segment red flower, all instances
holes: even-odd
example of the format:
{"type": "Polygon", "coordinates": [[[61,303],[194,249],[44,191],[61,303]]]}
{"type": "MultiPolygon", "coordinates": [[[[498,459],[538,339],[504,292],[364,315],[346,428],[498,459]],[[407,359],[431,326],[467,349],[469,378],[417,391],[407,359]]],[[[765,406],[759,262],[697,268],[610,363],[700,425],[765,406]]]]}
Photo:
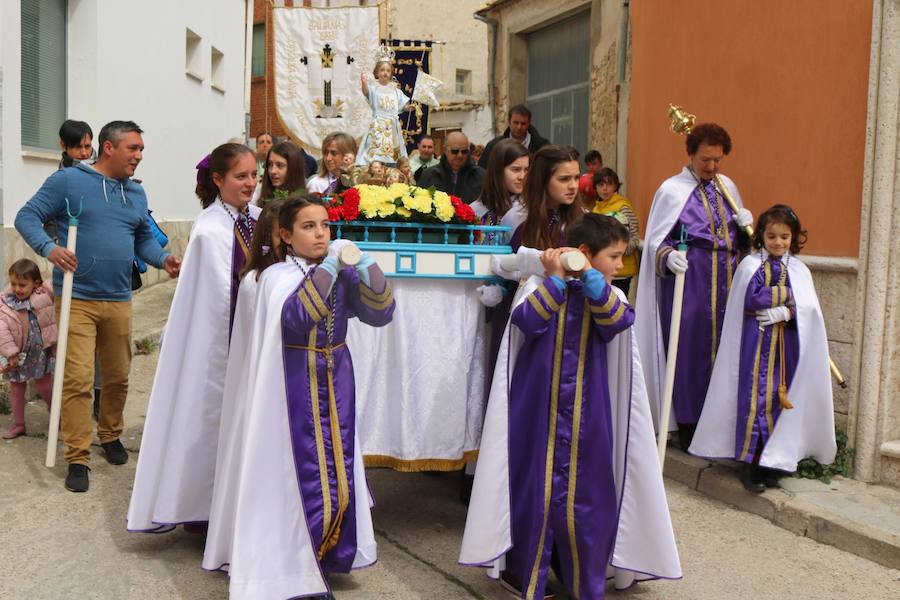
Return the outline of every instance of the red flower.
{"type": "Polygon", "coordinates": [[[455,216],[462,221],[466,223],[474,223],[476,219],[475,213],[469,205],[464,203],[458,198],[451,196],[451,202],[454,208],[455,216]]]}
{"type": "Polygon", "coordinates": [[[344,204],[350,203],[354,203],[358,206],[360,200],[360,196],[359,191],[355,188],[350,188],[346,190],[340,195],[344,204]]]}
{"type": "Polygon", "coordinates": [[[343,214],[342,207],[333,205],[326,206],[328,217],[331,222],[335,222],[344,220],[343,214]]]}

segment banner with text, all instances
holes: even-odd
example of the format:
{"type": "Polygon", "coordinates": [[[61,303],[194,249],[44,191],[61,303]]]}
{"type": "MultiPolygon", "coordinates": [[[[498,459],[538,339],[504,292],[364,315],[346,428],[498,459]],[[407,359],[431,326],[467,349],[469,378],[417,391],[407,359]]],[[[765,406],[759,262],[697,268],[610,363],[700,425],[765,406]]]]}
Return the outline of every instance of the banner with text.
{"type": "Polygon", "coordinates": [[[274,71],[276,107],[278,118],[294,139],[310,152],[319,155],[322,141],[329,133],[341,131],[349,134],[358,140],[365,134],[372,117],[372,111],[361,91],[360,74],[370,74],[374,63],[374,55],[379,43],[378,7],[345,7],[341,8],[274,8],[274,71]]]}

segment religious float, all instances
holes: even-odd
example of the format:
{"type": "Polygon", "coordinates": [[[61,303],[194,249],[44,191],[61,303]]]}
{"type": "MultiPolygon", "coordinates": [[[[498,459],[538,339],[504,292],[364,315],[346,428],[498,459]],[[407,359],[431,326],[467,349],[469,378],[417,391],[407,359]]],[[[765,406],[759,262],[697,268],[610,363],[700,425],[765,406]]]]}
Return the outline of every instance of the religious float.
{"type": "Polygon", "coordinates": [[[367,467],[389,467],[400,471],[456,470],[475,458],[480,441],[487,387],[489,324],[475,288],[494,278],[491,269],[492,255],[511,255],[509,227],[479,225],[471,208],[457,198],[439,191],[399,183],[388,186],[357,185],[327,200],[335,238],[351,239],[376,260],[390,282],[396,307],[392,324],[381,328],[365,327],[352,320],[347,338],[353,357],[357,394],[357,425],[367,467]]]}

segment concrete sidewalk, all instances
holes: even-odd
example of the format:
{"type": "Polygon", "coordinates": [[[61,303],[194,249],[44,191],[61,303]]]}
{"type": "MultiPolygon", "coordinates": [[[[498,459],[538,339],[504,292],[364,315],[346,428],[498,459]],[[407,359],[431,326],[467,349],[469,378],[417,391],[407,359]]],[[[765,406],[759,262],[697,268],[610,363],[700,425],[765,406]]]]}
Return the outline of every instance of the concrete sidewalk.
{"type": "Polygon", "coordinates": [[[829,485],[816,480],[788,477],[780,480],[780,486],[758,494],[746,492],[739,480],[738,464],[730,461],[714,462],[691,456],[669,446],[664,472],[667,480],[675,480],[711,498],[724,502],[749,513],[758,515],[791,532],[863,557],[890,568],[900,569],[900,490],[884,486],[873,485],[837,476],[829,485]]]}

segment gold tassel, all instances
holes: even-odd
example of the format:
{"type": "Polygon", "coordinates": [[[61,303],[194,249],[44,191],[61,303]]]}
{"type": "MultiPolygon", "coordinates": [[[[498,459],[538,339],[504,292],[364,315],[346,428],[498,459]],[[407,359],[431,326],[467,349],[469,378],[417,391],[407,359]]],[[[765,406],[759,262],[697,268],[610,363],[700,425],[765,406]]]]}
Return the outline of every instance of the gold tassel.
{"type": "Polygon", "coordinates": [[[784,351],[784,323],[778,323],[775,333],[778,337],[780,360],[780,383],[777,391],[781,409],[788,410],[795,408],[788,399],[786,383],[786,369],[785,367],[786,359],[784,351]]]}
{"type": "Polygon", "coordinates": [[[795,407],[788,401],[787,388],[783,383],[778,386],[778,394],[780,405],[783,410],[789,410],[795,407]]]}

